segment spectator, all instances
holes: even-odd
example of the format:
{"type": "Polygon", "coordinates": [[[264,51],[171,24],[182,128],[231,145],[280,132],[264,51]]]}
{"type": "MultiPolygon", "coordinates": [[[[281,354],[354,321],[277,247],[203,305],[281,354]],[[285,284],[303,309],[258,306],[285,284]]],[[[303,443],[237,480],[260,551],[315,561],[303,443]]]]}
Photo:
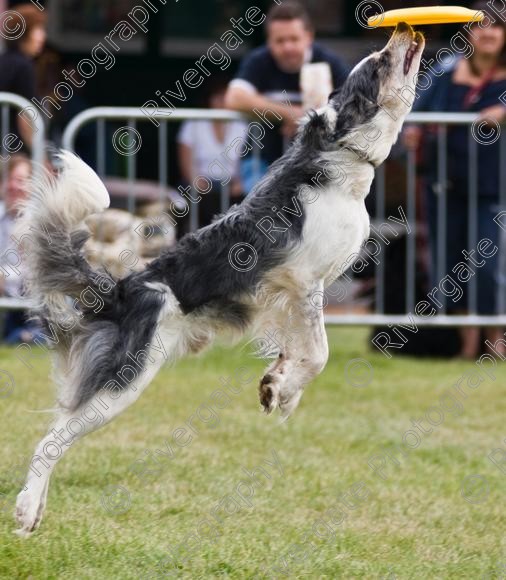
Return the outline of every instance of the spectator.
{"type": "MultiPolygon", "coordinates": [[[[31,170],[30,160],[24,154],[16,154],[11,157],[7,165],[8,171],[4,201],[5,205],[5,212],[0,219],[0,249],[2,270],[0,274],[0,295],[7,297],[20,298],[23,293],[23,279],[9,263],[14,263],[10,256],[4,255],[9,248],[20,249],[14,247],[12,236],[19,203],[26,199],[28,192],[27,185],[31,170]]],[[[25,313],[21,311],[8,311],[4,320],[3,339],[9,344],[20,342],[31,342],[40,333],[37,325],[32,321],[28,322],[25,313]]]]}
{"type": "MultiPolygon", "coordinates": [[[[198,120],[194,121],[190,120],[183,123],[178,135],[178,156],[181,175],[185,186],[193,184],[193,197],[202,196],[198,204],[199,227],[211,223],[213,217],[221,212],[221,192],[223,188],[228,188],[231,200],[235,202],[240,200],[243,190],[239,175],[239,155],[236,147],[229,147],[236,138],[246,139],[247,124],[238,120],[233,122],[198,120]],[[208,190],[210,181],[213,188],[207,193],[203,193],[208,190]]],[[[223,109],[227,83],[225,79],[218,78],[210,84],[205,97],[205,105],[212,109],[223,109]]]]}
{"type": "MultiPolygon", "coordinates": [[[[0,56],[0,91],[11,92],[30,100],[36,96],[36,77],[33,60],[40,54],[44,46],[46,38],[46,15],[32,4],[16,4],[15,11],[9,12],[8,30],[23,30],[19,37],[10,39],[6,38],[7,51],[0,56]]],[[[18,135],[25,146],[25,150],[31,150],[33,132],[29,122],[20,116],[13,110],[11,114],[9,132],[18,135]]]]}
{"type": "MultiPolygon", "coordinates": [[[[475,50],[468,59],[460,58],[434,72],[431,86],[419,94],[414,109],[420,111],[477,112],[481,118],[491,122],[490,130],[494,130],[494,122],[503,122],[506,118],[506,106],[498,99],[506,90],[506,24],[497,19],[483,25],[476,23],[471,26],[468,37],[475,50]]],[[[469,158],[468,126],[449,126],[447,137],[447,208],[445,272],[451,273],[451,268],[463,259],[462,251],[468,248],[468,226],[469,182],[468,176],[469,158]]],[[[478,189],[477,212],[478,239],[487,238],[499,246],[499,229],[493,220],[499,201],[500,144],[499,140],[494,143],[477,145],[478,157],[478,189]]],[[[441,187],[437,180],[437,145],[428,130],[425,134],[424,156],[427,168],[427,203],[430,241],[433,270],[437,262],[437,194],[441,187]]],[[[477,314],[490,315],[497,313],[498,271],[498,254],[486,260],[484,265],[477,270],[477,314]]],[[[477,327],[461,328],[461,357],[473,359],[479,354],[480,332],[477,327]]],[[[404,130],[404,142],[409,147],[417,147],[423,132],[420,128],[411,126],[404,130]]],[[[448,312],[466,312],[467,291],[458,303],[447,299],[448,312]]],[[[494,344],[502,335],[498,328],[490,328],[485,331],[489,340],[494,344]]],[[[477,2],[472,8],[489,14],[486,2],[477,2]]],[[[437,283],[435,271],[432,271],[433,283],[437,283]]]]}
{"type": "Polygon", "coordinates": [[[267,130],[264,138],[262,152],[263,170],[283,153],[283,137],[290,138],[295,134],[298,120],[303,114],[300,86],[300,73],[304,63],[327,62],[331,69],[334,89],[341,86],[347,75],[347,70],[341,60],[331,52],[313,41],[314,37],[313,27],[308,14],[304,7],[297,2],[287,1],[270,9],[265,22],[266,28],[267,44],[256,49],[244,58],[235,79],[231,82],[225,98],[226,104],[231,109],[251,113],[255,109],[266,114],[273,123],[282,124],[278,130],[267,130]]]}

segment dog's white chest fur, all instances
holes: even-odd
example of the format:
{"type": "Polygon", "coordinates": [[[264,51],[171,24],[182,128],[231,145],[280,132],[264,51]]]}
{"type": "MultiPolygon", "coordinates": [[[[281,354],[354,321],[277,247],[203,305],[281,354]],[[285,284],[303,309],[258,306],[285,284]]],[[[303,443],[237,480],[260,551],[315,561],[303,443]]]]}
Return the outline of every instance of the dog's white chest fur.
{"type": "Polygon", "coordinates": [[[297,264],[298,276],[309,280],[324,279],[329,283],[339,275],[343,273],[342,266],[347,263],[346,268],[352,265],[354,258],[363,243],[369,237],[369,218],[365,205],[363,197],[346,194],[336,189],[334,184],[320,190],[320,194],[314,203],[305,204],[306,219],[304,225],[301,245],[294,260],[297,264]]]}

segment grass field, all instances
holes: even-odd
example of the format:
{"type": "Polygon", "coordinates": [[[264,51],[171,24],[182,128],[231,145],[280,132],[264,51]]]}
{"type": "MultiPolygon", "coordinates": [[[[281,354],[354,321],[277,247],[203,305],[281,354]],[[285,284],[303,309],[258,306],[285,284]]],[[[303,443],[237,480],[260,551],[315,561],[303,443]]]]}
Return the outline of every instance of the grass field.
{"type": "MultiPolygon", "coordinates": [[[[307,390],[293,418],[283,425],[259,412],[257,382],[264,364],[239,348],[216,348],[199,358],[187,359],[161,371],[139,401],[111,424],[85,438],[69,450],[53,475],[46,515],[37,533],[27,540],[14,535],[12,513],[21,477],[14,467],[26,462],[50,417],[30,410],[52,407],[52,392],[47,376],[49,364],[43,357],[30,371],[6,348],[0,349],[0,368],[10,373],[16,383],[11,395],[2,397],[2,438],[0,488],[0,578],[135,579],[158,577],[217,578],[287,577],[292,578],[501,578],[506,572],[506,521],[503,508],[506,496],[506,476],[486,458],[493,448],[506,448],[506,399],[504,395],[506,365],[497,368],[496,378],[467,389],[459,417],[449,411],[431,433],[420,436],[418,447],[408,451],[407,444],[416,445],[415,437],[401,439],[413,420],[423,415],[465,372],[477,367],[471,363],[418,359],[395,356],[392,360],[367,349],[367,330],[333,328],[328,330],[332,354],[324,372],[307,390]],[[231,377],[243,365],[254,378],[235,394],[209,399],[220,386],[220,377],[231,377]],[[371,374],[364,387],[353,387],[344,376],[349,359],[366,358],[372,366],[371,374]],[[179,438],[176,446],[171,433],[193,416],[193,440],[179,438]],[[373,454],[385,458],[384,480],[367,465],[373,454]],[[243,468],[251,472],[262,465],[271,479],[259,475],[254,487],[243,468]]],[[[433,409],[433,423],[441,420],[433,409]]]]}

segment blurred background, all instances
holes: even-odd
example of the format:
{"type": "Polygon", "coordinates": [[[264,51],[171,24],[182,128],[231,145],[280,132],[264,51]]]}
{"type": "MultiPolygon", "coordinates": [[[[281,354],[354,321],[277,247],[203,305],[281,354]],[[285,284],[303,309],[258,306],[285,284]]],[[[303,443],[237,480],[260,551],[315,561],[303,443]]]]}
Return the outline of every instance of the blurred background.
{"type": "MultiPolygon", "coordinates": [[[[3,2],[0,67],[2,153],[3,255],[9,248],[16,201],[29,194],[22,180],[33,171],[29,158],[53,170],[53,151],[61,145],[73,149],[103,176],[112,198],[112,209],[89,223],[93,235],[88,247],[90,261],[105,264],[116,276],[141,267],[161,251],[247,196],[271,163],[291,144],[297,121],[307,109],[324,105],[330,92],[339,88],[352,68],[373,50],[381,50],[389,36],[389,28],[369,29],[365,18],[379,11],[405,7],[405,2],[353,2],[317,0],[303,2],[202,0],[67,0],[3,2]],[[254,120],[265,134],[258,139],[249,130],[254,120]]],[[[370,237],[380,250],[374,259],[366,252],[328,291],[325,302],[328,323],[370,325],[372,340],[379,335],[395,340],[392,328],[416,317],[421,327],[401,352],[408,354],[475,357],[501,339],[505,316],[503,228],[494,220],[506,206],[506,144],[500,129],[506,109],[505,5],[492,1],[460,4],[487,12],[484,23],[467,28],[462,24],[421,26],[427,40],[421,85],[409,123],[385,164],[378,171],[366,204],[374,226],[370,237]],[[498,250],[460,277],[453,268],[485,238],[498,250]],[[436,286],[439,300],[430,302],[431,316],[421,317],[415,307],[436,286]]],[[[8,309],[4,338],[15,342],[35,337],[37,329],[27,325],[18,300],[23,298],[22,281],[4,275],[2,307],[8,309]]],[[[427,1],[412,1],[409,7],[426,6],[427,1]]]]}
{"type": "MultiPolygon", "coordinates": [[[[226,30],[231,28],[229,19],[242,17],[253,3],[241,0],[194,0],[190,2],[170,0],[163,6],[161,2],[152,0],[159,10],[158,15],[151,15],[147,33],[139,32],[114,53],[115,65],[109,70],[99,66],[92,80],[78,90],[67,104],[62,103],[62,110],[55,113],[49,124],[49,138],[57,143],[66,124],[78,111],[95,106],[140,106],[155,95],[155,91],[175,90],[175,83],[219,37],[226,30]]],[[[81,58],[89,57],[92,48],[139,3],[134,0],[40,0],[39,5],[44,7],[47,18],[47,40],[43,50],[36,60],[37,94],[41,96],[50,95],[58,82],[64,80],[61,70],[73,68],[81,58]]],[[[388,36],[389,29],[367,29],[358,24],[355,12],[359,2],[346,2],[339,0],[315,0],[303,2],[312,16],[317,40],[340,57],[351,67],[373,50],[382,48],[388,36]]],[[[258,26],[231,55],[232,62],[226,72],[231,78],[238,68],[240,61],[249,51],[265,42],[264,27],[258,26]]],[[[458,25],[437,25],[424,28],[428,39],[427,52],[435,54],[458,29],[458,25]]],[[[151,145],[148,137],[138,155],[138,175],[145,177],[156,175],[156,134],[151,145]]],[[[183,106],[201,106],[205,83],[199,90],[187,91],[187,100],[183,106]]],[[[387,10],[404,7],[404,2],[384,1],[380,4],[387,10]]],[[[258,0],[253,4],[266,13],[275,2],[258,0]]],[[[11,10],[25,2],[0,2],[0,10],[11,10]]],[[[178,170],[177,159],[169,159],[173,176],[178,170]]],[[[409,6],[425,6],[427,2],[414,0],[409,6]]],[[[375,14],[375,3],[369,3],[371,14],[375,14]]],[[[442,6],[452,2],[437,2],[442,6]]],[[[466,7],[472,3],[462,2],[466,7]]]]}

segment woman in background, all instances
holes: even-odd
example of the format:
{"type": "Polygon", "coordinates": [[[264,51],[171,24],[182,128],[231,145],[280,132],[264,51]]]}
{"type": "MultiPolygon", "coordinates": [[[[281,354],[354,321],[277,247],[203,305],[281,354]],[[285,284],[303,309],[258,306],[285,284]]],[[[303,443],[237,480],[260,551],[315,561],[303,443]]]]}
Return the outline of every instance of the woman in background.
{"type": "MultiPolygon", "coordinates": [[[[10,31],[22,30],[20,35],[10,39],[4,34],[7,51],[0,55],[0,91],[13,93],[30,100],[36,96],[36,75],[33,61],[43,50],[46,39],[46,15],[32,4],[18,4],[13,11],[9,12],[8,20],[5,24],[10,31]]],[[[26,150],[30,151],[32,146],[32,126],[22,117],[18,116],[16,111],[11,111],[9,132],[18,135],[26,150]]]]}
{"type": "MultiPolygon", "coordinates": [[[[497,124],[506,121],[506,24],[495,15],[495,21],[486,19],[481,25],[475,23],[470,27],[468,38],[474,49],[469,58],[460,58],[431,75],[432,83],[426,90],[420,90],[414,107],[416,111],[459,112],[475,112],[489,124],[486,132],[496,133],[497,124]]],[[[469,173],[469,126],[455,125],[447,128],[447,206],[445,274],[450,274],[456,263],[464,261],[463,250],[476,250],[468,244],[468,209],[470,192],[469,173]]],[[[477,240],[488,238],[498,247],[500,230],[492,218],[499,212],[500,140],[489,144],[477,144],[477,240]]],[[[442,188],[437,175],[437,144],[430,132],[426,130],[424,153],[427,169],[427,205],[432,263],[432,286],[440,282],[436,279],[437,249],[437,200],[442,188]]],[[[478,268],[470,265],[477,273],[477,314],[492,315],[497,313],[498,303],[499,256],[497,252],[478,268]]],[[[475,359],[480,352],[480,330],[476,327],[461,328],[461,357],[475,359]]],[[[465,291],[461,300],[446,299],[447,313],[466,313],[470,281],[464,285],[465,291]]],[[[407,126],[404,132],[404,142],[408,147],[417,148],[423,133],[421,127],[407,126]]],[[[503,336],[500,328],[486,328],[486,338],[494,344],[503,336]]],[[[472,8],[494,16],[485,2],[477,2],[472,8]]],[[[505,344],[498,343],[498,351],[506,353],[505,344]]]]}
{"type": "MultiPolygon", "coordinates": [[[[215,215],[221,213],[221,194],[222,188],[228,188],[230,202],[235,203],[241,199],[243,190],[239,175],[239,164],[240,158],[237,152],[237,147],[228,147],[237,138],[245,139],[247,126],[245,122],[237,121],[228,122],[222,121],[198,120],[189,120],[182,123],[178,136],[178,154],[179,166],[183,183],[186,186],[192,183],[197,176],[202,176],[209,179],[212,183],[212,189],[208,193],[202,194],[194,191],[192,195],[196,198],[201,195],[202,199],[196,204],[199,218],[198,223],[199,227],[209,224],[215,215]],[[217,164],[213,167],[220,172],[215,174],[210,168],[216,160],[225,168],[222,170],[217,164]],[[226,185],[221,184],[230,179],[226,185]]],[[[218,78],[212,82],[210,80],[205,101],[206,106],[212,109],[224,109],[224,98],[228,83],[226,79],[218,78]]],[[[201,191],[208,189],[209,183],[206,179],[202,181],[195,186],[201,191]]]]}

